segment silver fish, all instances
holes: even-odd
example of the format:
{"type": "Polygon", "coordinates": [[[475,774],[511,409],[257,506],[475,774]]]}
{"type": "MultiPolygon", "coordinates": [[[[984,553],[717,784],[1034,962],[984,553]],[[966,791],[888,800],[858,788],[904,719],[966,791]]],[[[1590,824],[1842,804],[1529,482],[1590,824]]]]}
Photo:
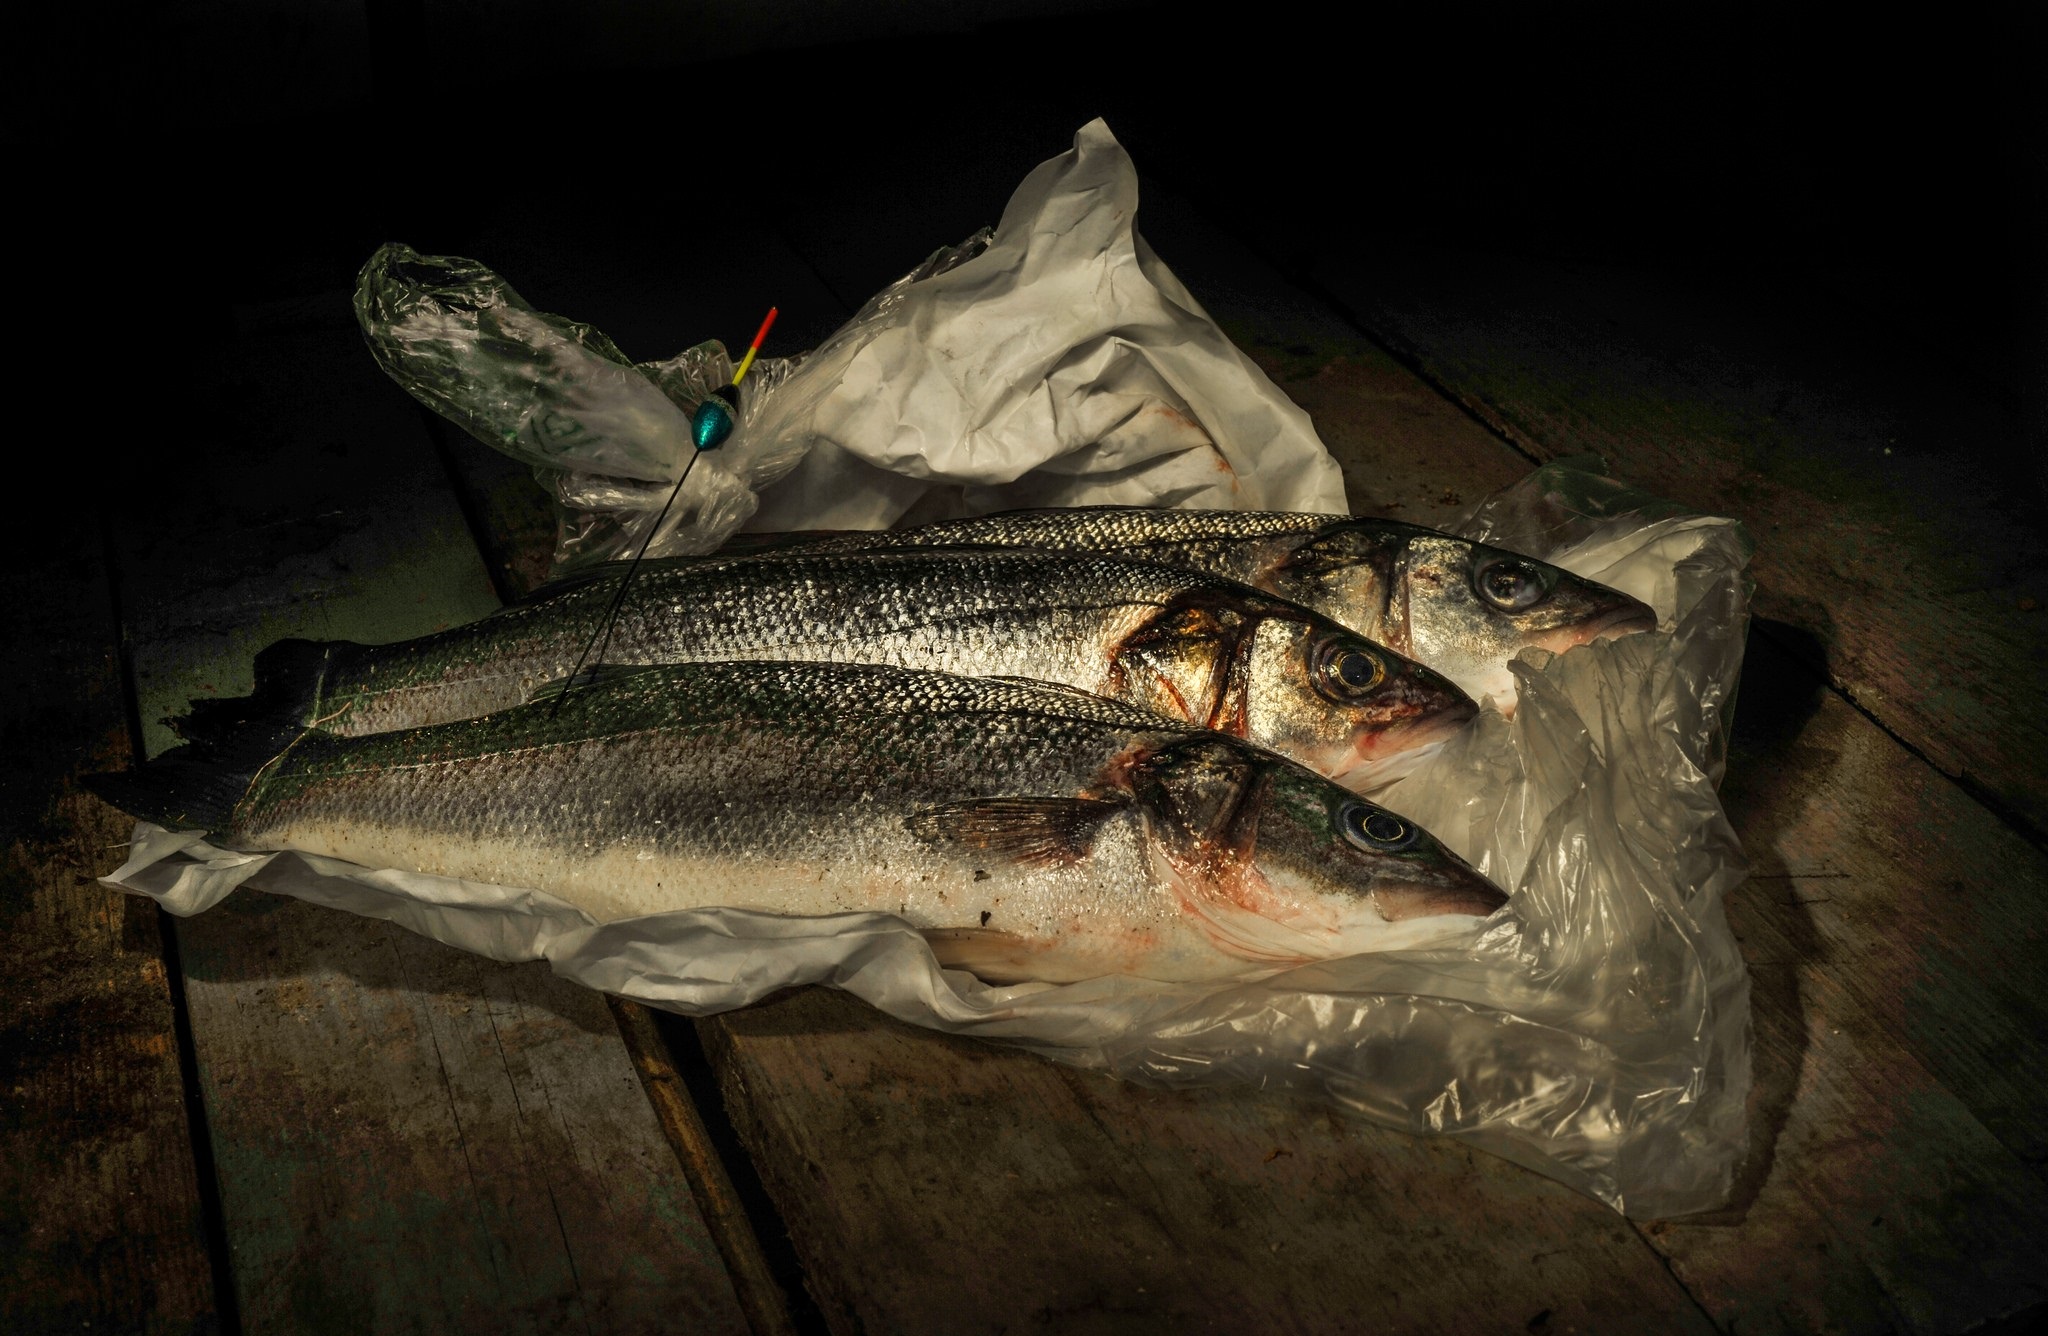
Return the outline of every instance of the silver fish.
{"type": "MultiPolygon", "coordinates": [[[[638,665],[750,658],[878,663],[980,676],[1012,676],[1062,684],[1154,709],[1184,722],[1248,738],[1365,792],[1407,773],[1477,711],[1445,678],[1292,603],[1211,575],[1080,552],[918,550],[701,561],[642,568],[618,618],[607,654],[613,664],[638,665]]],[[[567,676],[618,585],[616,567],[451,631],[385,646],[286,641],[258,656],[256,694],[236,701],[195,702],[180,731],[199,738],[254,714],[268,714],[350,735],[449,721],[517,705],[542,684],[567,676]]]]}
{"type": "Polygon", "coordinates": [[[1529,646],[1560,652],[1588,641],[1656,628],[1656,616],[1647,604],[1529,557],[1401,521],[1301,513],[1090,507],[1011,512],[950,521],[905,530],[799,536],[776,552],[814,553],[940,546],[1089,551],[1201,570],[1255,587],[1310,608],[1395,651],[1439,670],[1475,699],[1489,696],[1511,713],[1516,689],[1506,663],[1529,646]]]}
{"type": "Polygon", "coordinates": [[[1506,897],[1423,830],[1293,763],[1234,739],[1074,690],[869,666],[747,662],[641,669],[578,689],[556,713],[547,700],[456,723],[351,738],[261,725],[177,750],[133,773],[93,777],[94,788],[130,812],[243,851],[295,850],[386,868],[545,891],[604,921],[718,905],[806,916],[865,909],[898,914],[926,932],[941,960],[997,981],[1125,975],[1200,980],[1266,971],[1330,956],[1423,943],[1498,909],[1506,897]]]}

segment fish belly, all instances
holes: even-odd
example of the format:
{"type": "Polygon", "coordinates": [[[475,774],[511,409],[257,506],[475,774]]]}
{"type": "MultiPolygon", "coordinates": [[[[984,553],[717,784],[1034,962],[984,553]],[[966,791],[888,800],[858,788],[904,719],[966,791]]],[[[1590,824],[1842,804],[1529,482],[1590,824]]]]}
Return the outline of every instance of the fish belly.
{"type": "Polygon", "coordinates": [[[1213,978],[1245,973],[1254,966],[1220,951],[1188,922],[1177,894],[1155,871],[1145,816],[1134,807],[1106,821],[1081,857],[1040,861],[934,844],[913,833],[911,816],[929,804],[1006,793],[1070,795],[1084,788],[1129,742],[1129,733],[1070,728],[1039,737],[1042,722],[1000,715],[955,719],[925,732],[892,724],[887,701],[848,702],[848,721],[817,733],[803,720],[780,718],[757,729],[742,716],[701,728],[620,720],[615,734],[563,743],[535,742],[547,712],[540,704],[490,719],[359,739],[325,739],[283,759],[223,841],[246,851],[289,850],[414,873],[544,891],[604,922],[686,909],[728,907],[807,917],[862,910],[891,913],[943,938],[941,956],[993,979],[1069,979],[1116,973],[1165,978],[1213,978]]]}

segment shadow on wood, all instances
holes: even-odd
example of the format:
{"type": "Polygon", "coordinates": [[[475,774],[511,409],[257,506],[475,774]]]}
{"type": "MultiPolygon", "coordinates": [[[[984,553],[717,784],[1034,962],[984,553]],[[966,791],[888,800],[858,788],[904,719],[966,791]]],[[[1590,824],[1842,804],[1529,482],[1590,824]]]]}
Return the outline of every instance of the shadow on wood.
{"type": "MultiPolygon", "coordinates": [[[[1784,752],[1794,744],[1818,710],[1827,689],[1815,675],[1777,646],[1780,636],[1807,637],[1800,628],[1758,619],[1751,627],[1738,691],[1729,770],[1743,779],[1723,792],[1753,864],[1750,878],[1730,896],[1729,915],[1746,945],[1745,918],[1762,915],[1801,960],[1817,953],[1815,934],[1776,850],[1780,825],[1787,819],[1782,795],[1758,786],[1791,781],[1799,771],[1784,764],[1784,752]]],[[[1804,1014],[1796,969],[1779,960],[1760,961],[1751,952],[1752,1087],[1748,1101],[1749,1145],[1725,1208],[1687,1218],[1692,1225],[1741,1223],[1771,1175],[1778,1143],[1794,1099],[1806,1047],[1804,1014]]]]}

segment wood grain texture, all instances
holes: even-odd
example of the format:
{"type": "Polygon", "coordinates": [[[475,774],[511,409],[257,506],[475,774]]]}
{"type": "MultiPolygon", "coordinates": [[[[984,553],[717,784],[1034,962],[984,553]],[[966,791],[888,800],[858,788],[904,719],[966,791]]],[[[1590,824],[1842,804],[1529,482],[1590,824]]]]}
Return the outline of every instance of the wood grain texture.
{"type": "Polygon", "coordinates": [[[1651,1223],[1645,1232],[1708,1311],[1733,1331],[1961,1332],[2046,1298],[2026,1239],[2048,1224],[2039,1157],[2041,1077],[2039,1003],[2031,996],[2048,909],[2048,860],[1808,675],[1808,669],[1768,641],[1754,636],[1723,798],[1753,861],[1753,874],[1728,907],[1751,970],[1756,1083],[1750,1103],[1752,1150],[1729,1209],[1693,1220],[1651,1223]]]}
{"type": "Polygon", "coordinates": [[[1313,272],[1374,331],[1490,424],[1542,459],[1595,451],[1624,479],[1696,508],[1741,518],[1759,540],[1757,612],[1807,633],[1792,643],[1859,705],[1949,774],[1966,778],[2012,808],[2037,834],[2048,831],[2048,725],[2036,699],[2048,668],[2048,618],[2037,573],[2048,560],[2041,494],[2017,407],[1926,349],[1893,341],[1851,313],[1779,285],[1719,285],[1578,265],[1417,253],[1325,255],[1313,272]]]}
{"type": "MultiPolygon", "coordinates": [[[[247,893],[178,927],[240,1309],[251,1329],[744,1331],[730,1282],[601,998],[555,979],[543,965],[497,966],[377,922],[247,893]]],[[[284,635],[382,640],[412,636],[490,612],[497,597],[436,456],[407,400],[373,368],[339,294],[335,302],[274,318],[241,343],[212,392],[230,423],[217,474],[163,479],[165,508],[132,515],[121,542],[142,718],[154,747],[167,740],[160,718],[194,695],[246,691],[254,650],[284,635]]]]}
{"type": "Polygon", "coordinates": [[[806,1262],[820,1305],[837,1330],[985,1332],[1496,1330],[1542,1320],[1581,1330],[1713,1330],[1623,1221],[1590,1199],[1461,1147],[1390,1134],[1307,1101],[1252,1091],[1173,1093],[1146,1090],[1009,1051],[888,1022],[846,996],[809,988],[703,1027],[741,1126],[806,1262]]]}
{"type": "Polygon", "coordinates": [[[77,786],[79,775],[127,765],[129,744],[107,574],[89,532],[68,534],[54,553],[37,553],[18,570],[10,632],[0,644],[0,753],[0,934],[8,953],[0,993],[0,1329],[11,1331],[204,1331],[218,1318],[156,907],[101,886],[94,879],[132,824],[77,786]]]}
{"type": "Polygon", "coordinates": [[[245,894],[182,926],[188,986],[245,1324],[253,1330],[745,1331],[721,1262],[621,1048],[603,999],[555,977],[544,964],[499,965],[383,925],[282,898],[245,894]]]}

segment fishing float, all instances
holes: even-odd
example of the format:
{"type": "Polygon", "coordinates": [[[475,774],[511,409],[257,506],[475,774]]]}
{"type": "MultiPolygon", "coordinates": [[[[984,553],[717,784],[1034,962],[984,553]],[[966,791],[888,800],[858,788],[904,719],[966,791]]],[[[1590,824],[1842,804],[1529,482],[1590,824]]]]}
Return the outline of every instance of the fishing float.
{"type": "Polygon", "coordinates": [[[602,664],[623,599],[653,539],[682,490],[699,456],[720,446],[730,437],[736,424],[739,407],[739,386],[754,362],[780,310],[772,305],[728,384],[719,386],[694,409],[691,421],[692,450],[675,485],[628,566],[611,601],[550,709],[550,719],[558,714],[564,701],[582,679],[583,668],[596,648],[596,666],[591,669],[593,679],[602,664]]]}

